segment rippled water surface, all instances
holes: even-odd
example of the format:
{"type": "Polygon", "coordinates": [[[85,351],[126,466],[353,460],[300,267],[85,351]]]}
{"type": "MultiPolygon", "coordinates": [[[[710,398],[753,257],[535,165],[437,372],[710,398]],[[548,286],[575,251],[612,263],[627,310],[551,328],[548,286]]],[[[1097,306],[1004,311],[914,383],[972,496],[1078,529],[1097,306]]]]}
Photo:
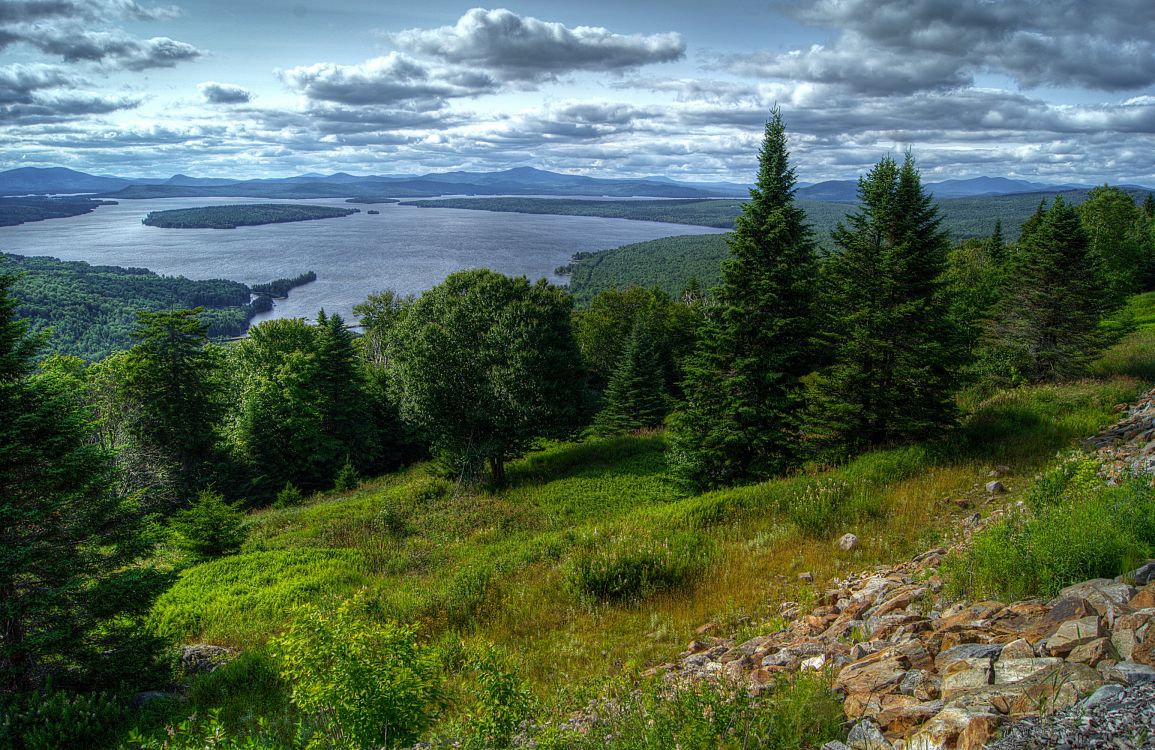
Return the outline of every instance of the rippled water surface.
{"type": "MultiPolygon", "coordinates": [[[[46,255],[96,264],[145,267],[162,274],[181,275],[194,279],[225,278],[252,284],[314,270],[319,280],[295,290],[266,317],[313,317],[320,307],[352,319],[352,307],[373,292],[390,287],[402,293],[416,293],[434,285],[456,270],[485,267],[508,274],[561,281],[552,272],[575,252],[597,250],[673,235],[718,232],[706,227],[588,217],[539,215],[409,207],[392,204],[359,207],[363,212],[346,217],[224,230],[202,229],[165,229],[141,225],[141,218],[150,211],[234,203],[288,203],[255,199],[173,198],[121,202],[86,215],[0,228],[0,251],[25,255],[46,255]],[[366,214],[369,209],[380,210],[379,216],[366,214]]],[[[350,207],[341,200],[300,200],[291,202],[350,207]]]]}

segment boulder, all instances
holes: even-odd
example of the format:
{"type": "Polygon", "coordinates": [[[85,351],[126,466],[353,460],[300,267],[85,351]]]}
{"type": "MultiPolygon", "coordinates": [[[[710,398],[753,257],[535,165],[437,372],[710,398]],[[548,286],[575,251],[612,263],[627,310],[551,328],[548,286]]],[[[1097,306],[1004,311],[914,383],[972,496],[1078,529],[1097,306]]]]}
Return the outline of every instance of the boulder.
{"type": "Polygon", "coordinates": [[[1126,685],[1155,682],[1155,667],[1150,666],[1130,661],[1125,661],[1117,664],[1109,671],[1108,675],[1111,680],[1126,685]]]}
{"type": "Polygon", "coordinates": [[[1005,485],[1000,480],[993,480],[986,483],[985,486],[986,491],[991,494],[1001,494],[1007,492],[1005,485]]]}
{"type": "Polygon", "coordinates": [[[999,657],[1003,649],[1003,644],[988,644],[971,643],[960,645],[940,652],[934,661],[935,668],[940,674],[945,672],[953,662],[965,659],[982,659],[991,660],[999,657]]]}
{"type": "Polygon", "coordinates": [[[857,722],[850,730],[846,744],[853,750],[883,750],[891,747],[877,724],[869,719],[864,719],[857,722]]]}
{"type": "Polygon", "coordinates": [[[188,676],[204,673],[211,673],[233,659],[239,652],[235,649],[208,644],[189,644],[181,647],[179,660],[182,671],[188,676]]]}
{"type": "Polygon", "coordinates": [[[1155,608],[1155,582],[1138,591],[1129,601],[1129,607],[1134,610],[1151,608],[1155,608]]]}
{"type": "Polygon", "coordinates": [[[955,748],[957,739],[970,724],[972,714],[960,709],[946,708],[929,721],[918,731],[907,739],[906,746],[907,750],[951,750],[955,748]]]}
{"type": "Polygon", "coordinates": [[[854,533],[847,533],[840,538],[837,543],[838,548],[848,552],[857,549],[860,545],[860,540],[854,533]]]}
{"type": "Polygon", "coordinates": [[[1045,657],[1035,658],[1029,658],[1013,659],[1001,658],[994,664],[994,684],[1008,684],[1020,682],[1030,678],[1042,672],[1056,667],[1063,663],[1063,659],[1055,657],[1045,657]]]}
{"type": "Polygon", "coordinates": [[[1072,650],[1068,657],[1069,661],[1095,666],[1105,659],[1110,658],[1114,652],[1110,638],[1100,637],[1086,644],[1079,646],[1072,650]]]}
{"type": "Polygon", "coordinates": [[[1046,648],[1049,653],[1054,656],[1066,656],[1075,648],[1093,641],[1102,635],[1099,617],[1095,615],[1068,621],[1061,624],[1054,634],[1047,639],[1046,648]]]}
{"type": "Polygon", "coordinates": [[[953,698],[961,693],[990,685],[993,681],[993,663],[991,658],[980,658],[955,659],[945,670],[941,689],[943,699],[949,702],[953,698]]]}
{"type": "Polygon", "coordinates": [[[1026,639],[1020,638],[1009,643],[1004,646],[999,657],[1001,659],[1014,659],[1033,658],[1036,654],[1033,646],[1026,639]]]}
{"type": "Polygon", "coordinates": [[[958,737],[957,744],[957,750],[983,750],[989,741],[993,739],[997,733],[1002,720],[998,715],[990,713],[979,713],[971,716],[967,726],[958,737]]]}

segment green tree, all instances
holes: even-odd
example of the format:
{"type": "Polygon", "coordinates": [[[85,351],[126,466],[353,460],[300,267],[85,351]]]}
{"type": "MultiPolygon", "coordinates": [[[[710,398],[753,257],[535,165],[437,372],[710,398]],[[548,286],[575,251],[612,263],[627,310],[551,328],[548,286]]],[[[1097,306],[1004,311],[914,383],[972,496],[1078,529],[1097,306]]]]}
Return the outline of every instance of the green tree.
{"type": "Polygon", "coordinates": [[[660,425],[669,408],[666,393],[666,381],[661,355],[650,332],[646,320],[638,319],[628,337],[617,367],[612,374],[606,392],[606,404],[595,420],[595,426],[600,434],[618,434],[660,425]]]}
{"type": "Polygon", "coordinates": [[[683,401],[670,418],[670,460],[676,472],[691,484],[704,488],[778,475],[798,463],[801,421],[804,405],[802,380],[814,367],[816,253],[814,241],[801,209],[794,204],[795,174],[789,163],[785,126],[777,108],[765,128],[756,183],[732,234],[727,239],[730,254],[723,266],[723,280],[695,354],[687,361],[683,401]]]}
{"type": "Polygon", "coordinates": [[[390,380],[402,418],[414,425],[453,468],[470,479],[478,477],[487,462],[494,482],[503,483],[505,461],[527,449],[534,437],[561,432],[574,425],[581,411],[584,378],[571,324],[572,300],[565,292],[542,281],[532,285],[524,278],[511,278],[485,269],[452,274],[441,284],[423,293],[391,333],[388,355],[392,361],[390,380]]]}
{"type": "Polygon", "coordinates": [[[208,348],[207,326],[200,318],[202,307],[186,310],[138,314],[138,329],[133,334],[140,341],[119,360],[118,396],[124,403],[127,433],[137,451],[156,458],[158,476],[171,471],[175,481],[174,493],[179,500],[185,500],[202,485],[217,444],[216,430],[224,411],[217,375],[218,359],[208,348]]]}
{"type": "Polygon", "coordinates": [[[1118,188],[1105,185],[1092,189],[1087,199],[1076,209],[1089,242],[1088,251],[1092,264],[1103,277],[1108,306],[1121,304],[1126,297],[1139,291],[1150,276],[1153,262],[1150,223],[1129,193],[1118,188]]]}
{"type": "Polygon", "coordinates": [[[163,582],[155,570],[132,565],[149,550],[136,503],[114,494],[112,456],[91,439],[94,414],[74,400],[75,376],[65,366],[35,373],[33,361],[44,339],[27,335],[27,324],[15,316],[16,303],[10,293],[15,278],[0,274],[0,697],[30,690],[52,677],[57,688],[84,682],[89,690],[137,683],[152,665],[155,643],[139,636],[139,622],[163,582]],[[122,668],[131,657],[138,660],[127,673],[122,668]]]}
{"type": "Polygon", "coordinates": [[[176,514],[172,520],[171,526],[176,535],[177,546],[189,552],[198,559],[206,560],[234,553],[239,550],[245,538],[243,523],[243,514],[234,504],[228,503],[220,493],[202,490],[190,507],[176,514]]]}
{"type": "Polygon", "coordinates": [[[1058,196],[1051,207],[1028,221],[1008,261],[1003,288],[983,340],[983,356],[1003,379],[1057,380],[1082,374],[1088,364],[1105,343],[1098,326],[1104,310],[1103,278],[1096,270],[1088,239],[1075,209],[1058,196]]]}
{"type": "Polygon", "coordinates": [[[942,280],[949,243],[931,196],[924,191],[912,156],[908,153],[901,167],[887,156],[858,182],[861,207],[832,233],[839,250],[827,264],[828,341],[834,359],[815,380],[816,428],[818,436],[847,451],[925,437],[953,423],[957,415],[953,400],[958,371],[964,360],[964,340],[952,318],[942,280]]]}

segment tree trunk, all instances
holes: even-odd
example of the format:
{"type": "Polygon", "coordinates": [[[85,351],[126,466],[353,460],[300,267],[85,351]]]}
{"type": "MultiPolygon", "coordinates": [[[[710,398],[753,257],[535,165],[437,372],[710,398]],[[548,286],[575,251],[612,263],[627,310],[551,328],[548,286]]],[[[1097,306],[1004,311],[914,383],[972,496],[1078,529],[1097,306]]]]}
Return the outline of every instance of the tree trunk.
{"type": "Polygon", "coordinates": [[[505,485],[506,481],[506,477],[504,461],[504,456],[494,456],[489,459],[491,477],[493,484],[497,487],[501,487],[505,485]]]}

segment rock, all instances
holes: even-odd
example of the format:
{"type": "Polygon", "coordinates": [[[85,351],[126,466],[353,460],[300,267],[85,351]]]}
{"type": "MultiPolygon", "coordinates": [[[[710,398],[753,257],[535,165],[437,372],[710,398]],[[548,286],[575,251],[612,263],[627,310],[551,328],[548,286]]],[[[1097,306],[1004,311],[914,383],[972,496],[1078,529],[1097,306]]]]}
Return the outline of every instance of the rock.
{"type": "Polygon", "coordinates": [[[990,494],[1000,494],[1008,492],[1005,486],[1000,480],[993,480],[985,484],[985,490],[990,494]]]}
{"type": "Polygon", "coordinates": [[[856,723],[849,732],[847,744],[852,750],[883,750],[891,747],[876,723],[868,719],[863,719],[856,723]]]}
{"type": "Polygon", "coordinates": [[[1151,622],[1155,617],[1155,609],[1143,609],[1121,617],[1116,620],[1111,637],[1113,647],[1123,661],[1133,660],[1137,653],[1141,653],[1145,642],[1154,630],[1151,622]]]}
{"type": "Polygon", "coordinates": [[[1030,678],[1046,670],[1055,668],[1063,663],[1063,659],[1055,657],[1042,657],[1038,658],[1007,659],[1001,657],[994,665],[994,684],[1009,684],[1019,682],[1030,678]]]}
{"type": "Polygon", "coordinates": [[[847,533],[840,538],[837,543],[838,548],[848,552],[857,549],[860,545],[860,540],[854,533],[847,533]]]}
{"type": "Polygon", "coordinates": [[[924,702],[884,709],[875,716],[876,721],[889,733],[906,733],[920,726],[940,712],[944,707],[943,701],[939,700],[924,702]]]}
{"type": "Polygon", "coordinates": [[[826,656],[821,654],[806,659],[801,662],[800,671],[821,671],[826,665],[826,656]]]}
{"type": "Polygon", "coordinates": [[[1065,656],[1078,646],[1089,643],[1102,635],[1098,616],[1090,616],[1064,622],[1046,642],[1047,651],[1053,656],[1065,656]]]}
{"type": "Polygon", "coordinates": [[[1108,676],[1111,680],[1127,685],[1155,682],[1155,668],[1134,662],[1126,661],[1117,664],[1109,671],[1108,676]]]}
{"type": "Polygon", "coordinates": [[[812,573],[807,571],[797,575],[798,580],[807,583],[814,583],[814,577],[812,573]]]}
{"type": "Polygon", "coordinates": [[[1110,702],[1116,700],[1124,690],[1123,685],[1117,684],[1107,684],[1102,686],[1089,696],[1080,702],[1080,706],[1086,710],[1102,703],[1110,702]]]}
{"type": "Polygon", "coordinates": [[[889,649],[872,655],[844,667],[836,678],[834,686],[848,694],[875,694],[895,692],[900,681],[904,677],[909,666],[909,660],[889,649]]]}
{"type": "Polygon", "coordinates": [[[207,644],[193,644],[181,646],[180,659],[180,666],[187,677],[203,673],[211,673],[233,659],[239,652],[234,649],[207,644]]]}
{"type": "Polygon", "coordinates": [[[1155,608],[1155,584],[1149,584],[1130,599],[1128,606],[1132,609],[1137,610],[1142,609],[1155,608]]]}
{"type": "Polygon", "coordinates": [[[714,622],[708,622],[695,629],[695,634],[700,636],[708,634],[717,630],[719,627],[718,623],[714,622]]]}
{"type": "Polygon", "coordinates": [[[939,653],[934,662],[935,668],[940,674],[945,673],[950,665],[955,661],[967,659],[982,659],[991,660],[999,657],[1003,648],[1002,644],[972,644],[960,645],[939,653]]]}
{"type": "Polygon", "coordinates": [[[1101,637],[1073,649],[1068,657],[1070,661],[1089,665],[1093,667],[1105,659],[1109,658],[1113,652],[1110,639],[1106,637],[1101,637]]]}
{"type": "Polygon", "coordinates": [[[901,694],[910,696],[923,701],[932,700],[939,697],[941,690],[941,679],[921,669],[912,669],[906,673],[899,684],[898,689],[901,694]]]}
{"type": "Polygon", "coordinates": [[[836,740],[828,742],[822,746],[821,750],[852,750],[844,743],[836,740]]]}
{"type": "Polygon", "coordinates": [[[998,715],[986,713],[980,713],[972,716],[966,727],[959,736],[957,742],[957,750],[983,750],[988,742],[996,735],[1002,720],[998,715]]]}
{"type": "Polygon", "coordinates": [[[972,717],[968,712],[957,709],[946,708],[929,721],[917,732],[908,738],[906,745],[907,750],[950,750],[955,747],[956,740],[969,725],[972,717]]]}
{"type": "Polygon", "coordinates": [[[1129,574],[1127,578],[1134,582],[1135,585],[1148,585],[1155,581],[1155,560],[1150,560],[1144,565],[1129,574]]]}
{"type": "Polygon", "coordinates": [[[1033,646],[1025,639],[1019,638],[1005,645],[1002,650],[999,659],[1016,659],[1033,658],[1036,654],[1033,646]]]}
{"type": "Polygon", "coordinates": [[[1057,599],[1082,599],[1091,605],[1099,615],[1105,617],[1110,625],[1117,616],[1127,613],[1130,609],[1128,602],[1136,593],[1135,588],[1126,583],[1105,579],[1095,579],[1070,586],[1060,591],[1057,599]]]}
{"type": "Polygon", "coordinates": [[[988,658],[968,658],[952,661],[943,674],[943,680],[941,690],[943,698],[948,702],[958,694],[978,688],[983,688],[993,683],[993,673],[992,660],[988,658]]]}

